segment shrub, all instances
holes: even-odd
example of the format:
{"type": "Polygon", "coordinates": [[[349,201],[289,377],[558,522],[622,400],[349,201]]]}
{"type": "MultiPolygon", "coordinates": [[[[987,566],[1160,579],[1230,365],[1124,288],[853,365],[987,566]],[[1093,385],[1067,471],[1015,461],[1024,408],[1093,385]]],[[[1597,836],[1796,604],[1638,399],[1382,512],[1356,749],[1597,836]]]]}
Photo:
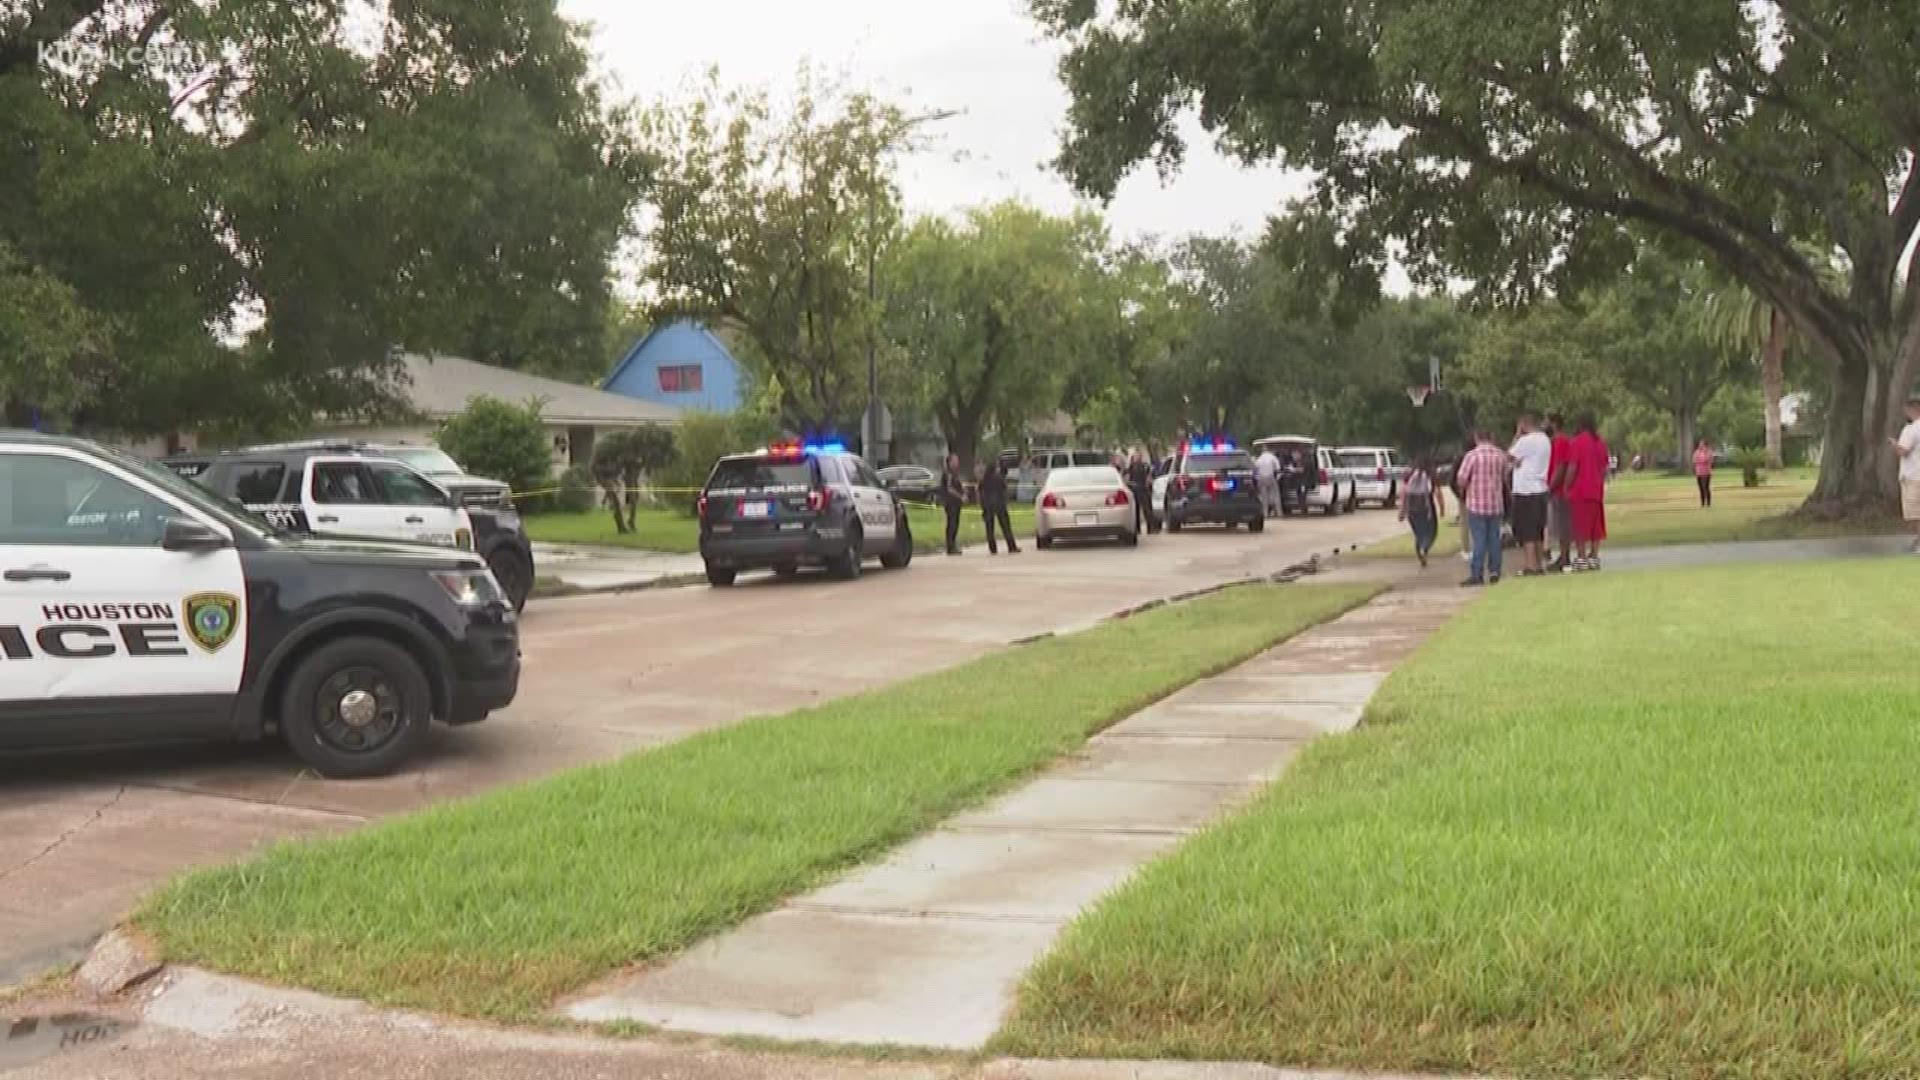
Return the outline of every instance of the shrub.
{"type": "Polygon", "coordinates": [[[590,468],[587,464],[577,464],[568,468],[562,476],[557,497],[558,509],[573,513],[579,513],[591,510],[596,506],[598,499],[590,468]]]}
{"type": "Polygon", "coordinates": [[[691,513],[699,489],[703,487],[715,461],[722,456],[759,447],[778,437],[778,429],[771,421],[752,413],[728,415],[708,413],[683,414],[676,436],[676,453],[671,463],[654,473],[655,486],[669,490],[661,493],[662,501],[684,512],[691,513]]]}
{"type": "Polygon", "coordinates": [[[633,531],[634,512],[639,502],[639,485],[644,476],[671,463],[675,454],[674,433],[663,427],[648,425],[615,432],[600,438],[596,443],[591,465],[592,477],[605,490],[606,502],[613,514],[617,532],[624,534],[633,531]]]}
{"type": "Polygon", "coordinates": [[[1751,488],[1761,486],[1764,481],[1763,471],[1767,465],[1767,457],[1764,449],[1748,447],[1740,450],[1733,455],[1733,463],[1739,467],[1742,473],[1743,487],[1751,488]]]}
{"type": "Polygon", "coordinates": [[[506,482],[515,491],[531,491],[551,486],[552,462],[547,432],[541,417],[542,402],[534,400],[519,406],[488,396],[475,396],[468,401],[465,411],[441,424],[435,442],[472,474],[506,482]]]}

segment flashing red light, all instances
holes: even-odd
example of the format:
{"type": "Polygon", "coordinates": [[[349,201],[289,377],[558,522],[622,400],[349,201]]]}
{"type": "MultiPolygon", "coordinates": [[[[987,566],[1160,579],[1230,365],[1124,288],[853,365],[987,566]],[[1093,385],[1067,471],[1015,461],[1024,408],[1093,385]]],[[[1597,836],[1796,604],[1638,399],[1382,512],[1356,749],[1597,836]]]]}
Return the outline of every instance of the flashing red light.
{"type": "Polygon", "coordinates": [[[1047,509],[1065,509],[1065,502],[1057,493],[1047,493],[1043,498],[1041,504],[1042,508],[1047,509]]]}
{"type": "Polygon", "coordinates": [[[1215,493],[1234,490],[1234,481],[1228,479],[1210,478],[1207,483],[1207,491],[1215,493]]]}
{"type": "Polygon", "coordinates": [[[770,444],[767,448],[766,452],[769,457],[785,459],[797,459],[803,456],[804,452],[803,446],[796,442],[781,442],[770,444]]]}
{"type": "Polygon", "coordinates": [[[825,489],[813,489],[808,492],[806,504],[809,511],[818,512],[825,510],[830,500],[830,492],[825,489]]]}
{"type": "Polygon", "coordinates": [[[1126,506],[1130,504],[1130,499],[1126,490],[1118,490],[1109,494],[1105,501],[1106,505],[1111,507],[1126,506]]]}

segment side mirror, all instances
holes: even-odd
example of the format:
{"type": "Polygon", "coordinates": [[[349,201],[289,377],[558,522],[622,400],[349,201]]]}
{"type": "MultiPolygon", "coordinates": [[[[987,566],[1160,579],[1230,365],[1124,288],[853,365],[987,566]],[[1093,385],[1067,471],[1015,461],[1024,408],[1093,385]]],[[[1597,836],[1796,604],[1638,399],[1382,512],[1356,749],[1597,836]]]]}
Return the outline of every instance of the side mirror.
{"type": "Polygon", "coordinates": [[[230,545],[229,539],[200,521],[190,517],[178,516],[166,518],[162,527],[161,546],[164,550],[186,552],[204,552],[224,549],[230,545]]]}

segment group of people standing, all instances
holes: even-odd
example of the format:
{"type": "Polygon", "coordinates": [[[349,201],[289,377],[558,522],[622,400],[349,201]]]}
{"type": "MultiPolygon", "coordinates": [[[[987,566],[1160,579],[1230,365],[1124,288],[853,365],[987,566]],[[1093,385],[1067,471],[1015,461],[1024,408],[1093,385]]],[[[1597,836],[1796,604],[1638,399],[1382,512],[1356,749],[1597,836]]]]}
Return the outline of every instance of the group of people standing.
{"type": "Polygon", "coordinates": [[[1489,429],[1475,430],[1470,447],[1454,466],[1449,485],[1443,483],[1430,455],[1417,458],[1402,484],[1400,516],[1410,524],[1419,563],[1425,567],[1446,510],[1445,492],[1449,486],[1460,501],[1464,553],[1471,567],[1463,588],[1499,582],[1503,569],[1503,531],[1508,524],[1522,552],[1521,577],[1600,569],[1600,543],[1606,539],[1605,491],[1612,456],[1591,415],[1581,415],[1569,435],[1559,414],[1548,415],[1544,426],[1532,413],[1520,417],[1512,444],[1502,450],[1489,429]],[[1545,561],[1549,540],[1558,552],[1552,564],[1545,561]]]}

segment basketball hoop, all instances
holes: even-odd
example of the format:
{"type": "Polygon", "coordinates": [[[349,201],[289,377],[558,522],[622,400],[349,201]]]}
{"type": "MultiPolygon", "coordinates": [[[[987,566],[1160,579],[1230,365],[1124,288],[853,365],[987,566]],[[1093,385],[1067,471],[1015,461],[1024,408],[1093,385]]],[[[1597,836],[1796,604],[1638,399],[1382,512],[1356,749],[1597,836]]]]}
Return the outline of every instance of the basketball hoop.
{"type": "Polygon", "coordinates": [[[1407,395],[1414,408],[1421,408],[1430,395],[1433,389],[1431,385],[1419,385],[1406,387],[1407,395]]]}

